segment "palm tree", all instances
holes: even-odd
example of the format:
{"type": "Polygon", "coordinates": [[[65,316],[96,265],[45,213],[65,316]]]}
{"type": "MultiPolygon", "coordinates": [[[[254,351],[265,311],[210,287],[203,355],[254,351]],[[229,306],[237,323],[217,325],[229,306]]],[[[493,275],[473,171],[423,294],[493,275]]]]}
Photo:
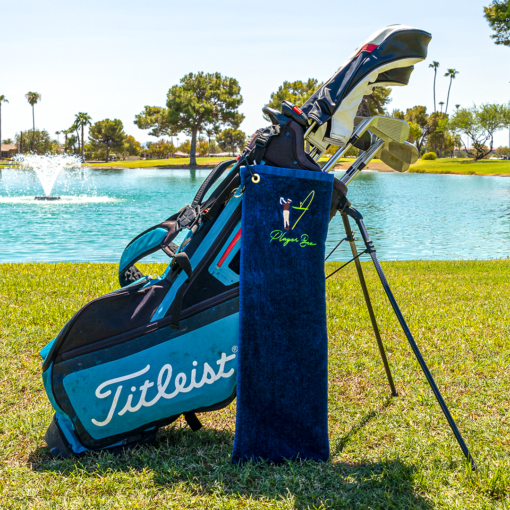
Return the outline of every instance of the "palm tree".
{"type": "Polygon", "coordinates": [[[441,108],[441,114],[442,112],[442,108],[445,103],[441,101],[440,103],[439,101],[439,104],[441,108]]]}
{"type": "Polygon", "coordinates": [[[0,160],[1,158],[1,145],[2,141],[1,130],[1,107],[3,102],[7,103],[10,102],[6,99],[5,95],[0,95],[0,160]]]}
{"type": "Polygon", "coordinates": [[[219,134],[220,130],[219,126],[215,124],[212,124],[205,127],[204,131],[205,133],[208,138],[208,153],[210,153],[210,149],[211,137],[215,136],[219,134]]]}
{"type": "Polygon", "coordinates": [[[459,109],[461,105],[460,104],[456,104],[455,107],[457,110],[459,109]]]}
{"type": "Polygon", "coordinates": [[[35,145],[35,119],[34,106],[39,102],[41,98],[41,94],[40,94],[36,92],[28,92],[25,96],[27,100],[32,107],[33,119],[33,130],[32,147],[32,151],[34,151],[35,145]]]}
{"type": "Polygon", "coordinates": [[[455,76],[460,73],[454,69],[447,69],[447,71],[444,76],[446,77],[450,77],[450,81],[447,98],[445,113],[446,115],[448,108],[448,106],[450,91],[453,79],[455,79],[455,76]]]}
{"type": "Polygon", "coordinates": [[[59,136],[61,132],[59,131],[55,131],[55,135],[57,136],[57,142],[60,147],[60,145],[59,136]]]}
{"type": "Polygon", "coordinates": [[[437,68],[440,66],[439,62],[435,61],[433,61],[430,65],[429,63],[429,68],[433,68],[434,70],[434,83],[433,87],[434,99],[434,112],[436,112],[437,111],[436,106],[436,92],[435,94],[436,86],[437,68]]]}
{"type": "Polygon", "coordinates": [[[67,153],[67,145],[68,135],[74,131],[74,126],[71,126],[71,128],[67,129],[61,131],[62,134],[63,132],[65,136],[64,149],[64,153],[67,153]]]}
{"type": "Polygon", "coordinates": [[[79,113],[75,115],[75,125],[77,128],[81,128],[81,155],[83,161],[84,159],[84,130],[85,126],[90,125],[92,119],[88,114],[83,112],[79,112],[79,113]]]}

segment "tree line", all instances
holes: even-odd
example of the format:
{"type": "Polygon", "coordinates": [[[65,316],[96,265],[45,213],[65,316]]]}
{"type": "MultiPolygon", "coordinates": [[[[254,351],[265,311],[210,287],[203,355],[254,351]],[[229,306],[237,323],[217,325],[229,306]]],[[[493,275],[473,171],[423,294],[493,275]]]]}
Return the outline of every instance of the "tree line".
{"type": "MultiPolygon", "coordinates": [[[[239,129],[244,117],[238,110],[243,101],[240,85],[236,79],[216,73],[188,73],[167,92],[165,106],[146,106],[134,119],[134,125],[159,139],[143,145],[125,133],[123,123],[118,119],[103,119],[92,124],[92,118],[85,112],[76,113],[72,126],[55,132],[56,136],[64,135],[63,151],[67,153],[80,154],[83,159],[109,159],[112,152],[121,157],[138,156],[161,158],[168,157],[180,151],[190,155],[190,165],[196,165],[196,155],[202,156],[223,151],[234,153],[242,149],[246,142],[246,134],[239,129]],[[173,138],[182,133],[190,138],[179,146],[174,145],[173,138]],[[88,127],[88,140],[85,140],[85,131],[88,127]]],[[[452,114],[448,113],[453,81],[460,72],[449,67],[444,75],[449,81],[446,101],[436,102],[436,84],[440,63],[434,60],[429,66],[433,71],[433,95],[434,109],[430,114],[425,106],[417,105],[403,111],[399,110],[388,111],[391,89],[386,87],[374,87],[372,93],[363,98],[358,110],[360,116],[389,115],[408,121],[410,128],[409,142],[415,144],[421,154],[433,153],[434,157],[453,156],[455,148],[459,148],[459,155],[479,160],[488,156],[493,152],[494,133],[510,125],[510,107],[503,104],[485,104],[464,108],[457,103],[452,114]]],[[[42,154],[61,150],[60,140],[52,140],[48,131],[35,129],[35,106],[41,99],[41,94],[29,91],[25,96],[32,109],[32,129],[16,134],[15,140],[5,139],[3,143],[14,143],[24,152],[32,151],[42,154]]],[[[300,106],[323,84],[313,78],[303,81],[285,81],[269,98],[268,105],[279,110],[284,99],[300,106]]],[[[489,6],[484,8],[485,16],[495,33],[495,43],[510,46],[510,0],[501,1],[496,0],[489,6]]],[[[1,127],[2,103],[9,103],[5,95],[0,95],[0,141],[1,127]]],[[[503,154],[506,149],[500,148],[499,153],[503,154]]],[[[334,151],[337,147],[331,147],[328,152],[334,151]]],[[[358,150],[352,149],[352,156],[358,150]]]]}

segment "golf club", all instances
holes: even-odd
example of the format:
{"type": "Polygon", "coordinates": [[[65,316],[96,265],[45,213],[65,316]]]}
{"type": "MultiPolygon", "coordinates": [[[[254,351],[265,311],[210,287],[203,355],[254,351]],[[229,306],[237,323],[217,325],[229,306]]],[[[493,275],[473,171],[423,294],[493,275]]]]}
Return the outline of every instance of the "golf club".
{"type": "MultiPolygon", "coordinates": [[[[397,142],[401,144],[407,139],[409,132],[409,127],[406,122],[392,117],[374,116],[361,121],[354,131],[344,148],[339,148],[335,154],[331,157],[324,167],[322,171],[327,172],[331,171],[339,158],[352,146],[364,142],[365,134],[368,130],[382,140],[383,143],[378,144],[378,142],[372,143],[371,147],[359,158],[359,162],[366,164],[373,158],[375,154],[372,150],[376,144],[378,151],[385,142],[397,142]],[[368,160],[366,158],[370,151],[370,156],[368,160]]],[[[353,177],[365,167],[363,166],[353,173],[353,177]]],[[[358,160],[351,167],[357,166],[358,160]]]]}
{"type": "Polygon", "coordinates": [[[399,172],[405,172],[409,169],[410,165],[395,156],[384,147],[380,151],[378,155],[379,159],[385,163],[389,167],[399,172]]]}
{"type": "Polygon", "coordinates": [[[410,165],[416,163],[419,157],[419,153],[417,148],[414,145],[407,142],[400,143],[394,141],[387,143],[385,149],[395,157],[404,162],[410,165]]]}

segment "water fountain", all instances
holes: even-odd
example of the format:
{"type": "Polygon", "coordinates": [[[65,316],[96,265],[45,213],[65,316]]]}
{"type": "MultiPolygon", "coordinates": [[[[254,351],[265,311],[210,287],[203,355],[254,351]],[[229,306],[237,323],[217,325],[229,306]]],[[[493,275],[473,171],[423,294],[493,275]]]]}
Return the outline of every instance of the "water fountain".
{"type": "Polygon", "coordinates": [[[18,154],[13,159],[18,168],[34,170],[44,190],[44,196],[35,196],[34,200],[45,200],[47,201],[60,200],[61,197],[51,196],[51,192],[58,176],[61,171],[67,169],[80,168],[82,164],[81,158],[77,156],[64,154],[58,155],[45,155],[23,154],[18,154]]]}

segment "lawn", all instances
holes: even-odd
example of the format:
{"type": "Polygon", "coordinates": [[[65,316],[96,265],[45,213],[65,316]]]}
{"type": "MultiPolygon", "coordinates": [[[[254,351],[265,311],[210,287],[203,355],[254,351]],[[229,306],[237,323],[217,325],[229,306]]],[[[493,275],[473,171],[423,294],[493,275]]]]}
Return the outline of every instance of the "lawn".
{"type": "MultiPolygon", "coordinates": [[[[391,398],[355,273],[350,265],[327,282],[329,340],[329,418],[331,458],[327,463],[231,466],[230,461],[234,436],[235,402],[225,410],[200,416],[205,428],[194,434],[180,421],[160,431],[156,447],[143,447],[118,457],[102,452],[70,460],[52,460],[43,438],[53,412],[42,388],[39,351],[83,303],[117,287],[115,264],[0,264],[0,337],[2,341],[0,437],[0,509],[38,508],[43,509],[279,508],[360,508],[479,509],[510,508],[510,443],[509,428],[510,380],[510,316],[507,309],[510,292],[510,261],[421,262],[389,262],[382,265],[434,376],[479,466],[479,472],[471,473],[376,281],[375,271],[364,262],[371,292],[399,394],[391,398]]],[[[164,265],[142,265],[146,273],[161,273],[164,265]]],[[[328,273],[339,264],[327,264],[328,273]]]]}
{"type": "MultiPolygon", "coordinates": [[[[172,158],[170,159],[155,159],[131,161],[118,161],[106,163],[105,162],[97,163],[86,163],[87,166],[93,167],[110,168],[108,167],[121,168],[180,168],[189,166],[190,162],[190,158],[172,158]]],[[[197,166],[203,166],[207,168],[215,166],[222,161],[234,158],[222,157],[197,157],[197,166]]]]}
{"type": "Polygon", "coordinates": [[[417,173],[459,174],[470,175],[510,175],[510,160],[491,160],[487,159],[475,162],[467,159],[443,158],[434,161],[420,160],[410,168],[410,172],[417,173]]]}
{"type": "MultiPolygon", "coordinates": [[[[433,161],[428,161],[420,160],[414,165],[412,165],[409,171],[413,173],[463,174],[466,175],[510,175],[510,160],[485,160],[474,162],[472,160],[451,158],[443,158],[433,161]]],[[[117,168],[181,168],[189,166],[189,158],[175,158],[173,159],[126,161],[122,161],[106,163],[94,163],[88,164],[86,166],[106,168],[112,167],[117,168]]],[[[205,157],[203,158],[197,158],[198,167],[210,168],[222,161],[230,158],[223,158],[205,157]]],[[[368,168],[373,170],[388,171],[392,170],[378,159],[374,159],[369,163],[368,168]]],[[[338,162],[336,169],[347,169],[354,160],[354,158],[341,158],[338,162]]],[[[327,158],[320,158],[320,164],[323,165],[327,160],[327,158]]]]}

